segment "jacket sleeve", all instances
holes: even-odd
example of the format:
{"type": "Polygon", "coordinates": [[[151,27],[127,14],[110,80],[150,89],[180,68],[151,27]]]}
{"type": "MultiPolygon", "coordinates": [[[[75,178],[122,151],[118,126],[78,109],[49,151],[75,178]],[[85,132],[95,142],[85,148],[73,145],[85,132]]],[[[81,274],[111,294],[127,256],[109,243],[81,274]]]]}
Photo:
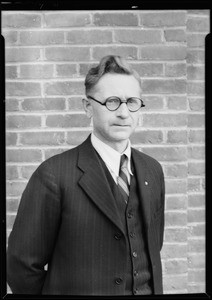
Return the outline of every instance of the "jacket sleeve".
{"type": "Polygon", "coordinates": [[[21,294],[40,294],[45,280],[46,273],[44,267],[49,261],[52,254],[60,222],[60,198],[59,185],[57,184],[55,176],[52,172],[47,162],[45,162],[39,166],[30,179],[22,196],[13,228],[8,240],[7,259],[7,281],[13,293],[21,294]]]}
{"type": "Polygon", "coordinates": [[[164,176],[162,168],[161,169],[161,211],[160,228],[160,249],[161,251],[163,244],[164,232],[164,228],[165,210],[164,212],[165,208],[165,183],[164,176]]]}

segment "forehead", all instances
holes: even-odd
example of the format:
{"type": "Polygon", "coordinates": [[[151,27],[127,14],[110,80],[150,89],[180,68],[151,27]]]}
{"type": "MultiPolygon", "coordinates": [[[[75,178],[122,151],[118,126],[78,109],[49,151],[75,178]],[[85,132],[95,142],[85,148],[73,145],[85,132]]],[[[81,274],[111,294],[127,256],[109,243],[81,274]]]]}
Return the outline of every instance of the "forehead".
{"type": "Polygon", "coordinates": [[[95,87],[95,91],[97,94],[101,94],[101,96],[107,97],[112,96],[135,97],[139,97],[141,92],[140,86],[138,81],[133,75],[121,74],[114,74],[108,73],[104,75],[103,75],[98,82],[95,87]]]}

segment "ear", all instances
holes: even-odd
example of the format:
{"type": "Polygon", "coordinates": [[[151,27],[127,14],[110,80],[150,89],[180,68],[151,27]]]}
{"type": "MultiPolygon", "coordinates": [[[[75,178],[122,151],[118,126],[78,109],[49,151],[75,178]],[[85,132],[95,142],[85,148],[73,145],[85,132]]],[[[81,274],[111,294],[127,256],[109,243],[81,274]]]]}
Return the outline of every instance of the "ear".
{"type": "Polygon", "coordinates": [[[93,114],[92,106],[89,100],[85,98],[83,98],[82,101],[83,107],[85,111],[88,118],[91,118],[93,114]]]}

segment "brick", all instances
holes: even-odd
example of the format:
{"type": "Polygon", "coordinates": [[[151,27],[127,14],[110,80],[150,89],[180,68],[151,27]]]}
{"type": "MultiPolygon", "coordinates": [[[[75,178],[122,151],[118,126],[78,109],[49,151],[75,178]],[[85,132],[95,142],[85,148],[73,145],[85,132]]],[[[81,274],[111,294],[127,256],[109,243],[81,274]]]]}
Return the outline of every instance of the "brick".
{"type": "Polygon", "coordinates": [[[187,196],[183,195],[167,195],[166,198],[166,210],[175,210],[175,209],[179,210],[183,210],[187,209],[187,196]]]}
{"type": "Polygon", "coordinates": [[[186,76],[186,64],[184,63],[169,63],[165,64],[165,76],[172,77],[179,77],[186,76]]]}
{"type": "Polygon", "coordinates": [[[191,282],[195,282],[200,283],[200,282],[204,283],[205,281],[205,269],[201,270],[190,270],[188,274],[188,281],[191,282]]]}
{"type": "Polygon", "coordinates": [[[133,46],[101,46],[97,46],[93,48],[93,58],[94,60],[98,60],[107,55],[117,55],[122,56],[129,60],[132,59],[137,59],[137,48],[133,46]]]}
{"type": "Polygon", "coordinates": [[[205,115],[201,114],[188,114],[188,126],[191,127],[204,127],[205,125],[205,115]]]}
{"type": "Polygon", "coordinates": [[[39,166],[37,165],[28,165],[24,166],[21,166],[20,173],[21,173],[21,177],[25,179],[29,179],[37,168],[39,166]]]}
{"type": "Polygon", "coordinates": [[[46,121],[46,126],[49,127],[63,128],[76,127],[85,127],[89,126],[90,122],[90,121],[85,114],[76,114],[72,115],[70,114],[68,115],[53,115],[47,116],[46,121]]]}
{"type": "MultiPolygon", "coordinates": [[[[197,15],[202,15],[209,16],[210,12],[210,10],[206,9],[208,10],[204,9],[200,9],[202,10],[194,9],[196,10],[187,10],[187,12],[190,16],[190,14],[196,15],[199,16],[197,15]]],[[[196,17],[195,15],[194,17],[196,17]]]]}
{"type": "Polygon", "coordinates": [[[189,65],[187,68],[187,79],[190,80],[204,80],[205,78],[205,68],[206,67],[202,66],[189,65]]]}
{"type": "Polygon", "coordinates": [[[188,174],[192,176],[203,176],[205,173],[205,163],[203,162],[189,162],[188,165],[188,174]]]}
{"type": "Polygon", "coordinates": [[[144,79],[142,82],[142,87],[143,93],[166,94],[166,93],[170,94],[181,94],[186,92],[186,80],[184,79],[165,79],[167,80],[161,79],[163,80],[157,79],[144,79]]]}
{"type": "Polygon", "coordinates": [[[13,146],[17,144],[17,133],[10,132],[6,132],[6,145],[9,146],[13,146]]]}
{"type": "Polygon", "coordinates": [[[82,97],[70,97],[68,100],[68,109],[72,111],[81,111],[85,110],[83,108],[82,101],[82,97]]]}
{"type": "Polygon", "coordinates": [[[40,49],[38,48],[24,48],[21,47],[17,48],[8,48],[5,52],[5,62],[33,62],[38,61],[40,58],[40,49]]]}
{"type": "Polygon", "coordinates": [[[55,145],[59,145],[64,144],[65,140],[64,132],[26,132],[24,133],[20,133],[20,138],[19,143],[23,145],[33,145],[37,146],[44,145],[51,145],[49,146],[55,145]]]}
{"type": "Polygon", "coordinates": [[[196,209],[188,209],[188,223],[199,222],[204,222],[205,220],[205,209],[201,209],[200,208],[196,209]]]}
{"type": "Polygon", "coordinates": [[[165,212],[165,223],[167,227],[169,226],[173,227],[171,226],[186,226],[187,224],[187,216],[186,212],[173,212],[167,211],[169,212],[165,212]]]}
{"type": "Polygon", "coordinates": [[[167,105],[168,109],[177,110],[187,110],[187,97],[185,96],[181,96],[175,95],[177,96],[167,96],[167,105]]]}
{"type": "Polygon", "coordinates": [[[173,273],[173,275],[178,274],[182,274],[187,272],[187,261],[185,260],[181,260],[177,259],[179,260],[173,260],[165,262],[164,274],[165,274],[169,275],[168,274],[172,275],[173,273]]]}
{"type": "Polygon", "coordinates": [[[197,64],[204,63],[205,61],[205,50],[197,49],[199,50],[195,49],[188,49],[187,52],[187,63],[192,64],[197,64]]]}
{"type": "Polygon", "coordinates": [[[33,79],[44,79],[53,77],[53,65],[47,64],[49,65],[37,64],[35,65],[21,65],[20,68],[20,78],[33,79]]]}
{"type": "Polygon", "coordinates": [[[169,11],[171,12],[154,12],[142,13],[141,16],[141,24],[147,27],[157,27],[170,26],[168,27],[175,26],[184,26],[186,23],[186,14],[184,11],[178,12],[173,12],[169,11]]]}
{"type": "Polygon", "coordinates": [[[201,194],[190,194],[188,197],[188,206],[191,207],[201,207],[205,206],[205,195],[201,194]]]}
{"type": "Polygon", "coordinates": [[[28,31],[20,32],[20,41],[21,45],[25,46],[25,45],[29,46],[30,45],[46,45],[63,44],[64,42],[64,32],[60,31],[46,31],[42,30],[40,31],[28,31]]]}
{"type": "Polygon", "coordinates": [[[141,143],[148,144],[159,144],[163,142],[163,132],[159,130],[138,130],[140,131],[135,131],[132,135],[130,139],[132,143],[133,144],[137,144],[141,143]]]}
{"type": "Polygon", "coordinates": [[[16,31],[7,31],[3,30],[2,34],[5,40],[5,47],[12,46],[12,45],[16,45],[18,40],[18,32],[16,31]]]}
{"type": "Polygon", "coordinates": [[[16,99],[9,98],[7,96],[5,104],[6,111],[19,111],[19,101],[20,100],[16,99]]]}
{"type": "MultiPolygon", "coordinates": [[[[189,229],[188,232],[188,237],[192,238],[193,237],[205,237],[205,223],[203,224],[189,224],[188,229],[189,229]]],[[[204,218],[204,220],[203,223],[205,220],[204,218]]]]}
{"type": "Polygon", "coordinates": [[[88,72],[90,69],[90,68],[98,66],[97,65],[97,63],[79,63],[79,75],[84,77],[85,76],[86,76],[88,72]]]}
{"type": "Polygon", "coordinates": [[[26,182],[18,181],[16,182],[7,182],[6,187],[6,194],[9,196],[16,196],[16,197],[21,195],[23,191],[26,186],[26,182]]]}
{"type": "Polygon", "coordinates": [[[187,256],[187,244],[181,244],[178,242],[179,243],[168,244],[164,243],[163,246],[162,250],[161,255],[162,258],[166,259],[175,258],[173,259],[182,258],[186,258],[187,256]]]}
{"type": "Polygon", "coordinates": [[[41,88],[40,83],[30,82],[18,82],[12,81],[14,82],[6,82],[6,95],[9,96],[37,96],[41,95],[41,88]]]}
{"type": "Polygon", "coordinates": [[[68,62],[72,61],[76,62],[77,61],[84,61],[89,60],[90,56],[90,51],[89,47],[70,47],[66,46],[68,47],[50,47],[45,49],[45,54],[47,62],[48,61],[68,61],[68,62]]]}
{"type": "Polygon", "coordinates": [[[188,184],[187,191],[190,192],[199,192],[201,190],[200,183],[200,178],[188,178],[188,184]]]}
{"type": "Polygon", "coordinates": [[[44,150],[44,154],[45,158],[44,158],[45,160],[55,155],[62,153],[68,149],[59,148],[57,147],[58,148],[48,149],[44,150]]]}
{"type": "Polygon", "coordinates": [[[166,192],[167,194],[171,194],[186,193],[187,189],[187,183],[185,179],[172,179],[170,180],[166,180],[166,192]]]}
{"type": "Polygon", "coordinates": [[[136,63],[132,63],[131,65],[134,70],[142,77],[162,76],[163,76],[163,64],[161,63],[142,63],[138,62],[136,63]]]}
{"type": "Polygon", "coordinates": [[[189,16],[187,20],[187,31],[194,32],[201,32],[201,31],[205,32],[209,32],[209,18],[193,16],[194,17],[189,16]]]}
{"type": "Polygon", "coordinates": [[[75,64],[57,64],[56,67],[56,77],[77,77],[77,65],[75,64]]]}
{"type": "Polygon", "coordinates": [[[19,175],[18,176],[18,171],[17,166],[9,165],[7,165],[6,168],[6,178],[7,180],[11,180],[18,179],[19,175]]]}
{"type": "Polygon", "coordinates": [[[182,60],[186,58],[186,54],[187,50],[185,46],[181,46],[175,45],[177,46],[160,45],[156,45],[158,46],[145,46],[140,49],[140,58],[144,60],[167,60],[165,61],[174,60],[182,60]]]}
{"type": "Polygon", "coordinates": [[[41,16],[38,14],[30,13],[32,14],[26,14],[19,12],[17,12],[13,14],[7,13],[2,14],[2,28],[8,27],[11,28],[30,28],[41,27],[41,16]]]}
{"type": "Polygon", "coordinates": [[[142,45],[145,44],[162,43],[162,35],[160,30],[148,30],[142,29],[144,30],[136,29],[132,30],[126,29],[128,30],[123,29],[121,30],[115,30],[114,32],[114,36],[115,42],[121,43],[134,44],[142,45]]]}
{"type": "Polygon", "coordinates": [[[168,42],[186,42],[186,34],[185,30],[181,29],[168,29],[164,30],[165,41],[166,40],[168,42]]]}
{"type": "Polygon", "coordinates": [[[17,213],[18,208],[19,204],[19,201],[16,197],[15,199],[13,198],[10,199],[9,197],[6,202],[7,212],[12,213],[17,213]]]}
{"type": "Polygon", "coordinates": [[[184,144],[187,143],[187,131],[185,130],[170,130],[172,131],[168,131],[167,138],[167,142],[170,143],[184,144]]]}
{"type": "Polygon", "coordinates": [[[84,94],[84,86],[83,82],[77,81],[64,81],[62,82],[56,82],[46,83],[45,86],[45,91],[46,95],[75,95],[84,94]]]}
{"type": "Polygon", "coordinates": [[[204,293],[206,292],[205,283],[188,283],[187,288],[187,292],[193,294],[204,293]]]}
{"type": "Polygon", "coordinates": [[[183,161],[187,160],[187,152],[185,148],[186,147],[160,147],[159,145],[159,147],[143,148],[143,152],[151,156],[160,161],[173,161],[171,162],[179,161],[183,161]]]}
{"type": "Polygon", "coordinates": [[[12,229],[15,219],[16,215],[14,214],[11,214],[7,215],[7,227],[10,231],[12,229]]]}
{"type": "Polygon", "coordinates": [[[27,98],[23,100],[21,106],[22,104],[22,109],[25,111],[37,111],[48,110],[53,111],[64,110],[65,108],[65,99],[63,98],[27,98]]]}
{"type": "Polygon", "coordinates": [[[169,164],[164,166],[164,171],[166,178],[186,178],[187,176],[187,165],[183,164],[173,164],[169,165],[169,164]]]}
{"type": "Polygon", "coordinates": [[[145,110],[152,110],[150,111],[156,110],[160,110],[164,109],[163,96],[142,96],[142,98],[144,102],[145,106],[145,110]]]}
{"type": "Polygon", "coordinates": [[[18,77],[17,70],[17,66],[5,66],[5,69],[6,79],[16,79],[18,77]]]}
{"type": "Polygon", "coordinates": [[[23,128],[21,129],[29,128],[33,128],[40,127],[41,125],[41,116],[34,116],[18,115],[14,115],[12,116],[7,116],[6,121],[7,128],[23,128]]]}
{"type": "Polygon", "coordinates": [[[166,228],[164,235],[164,242],[187,242],[187,230],[184,228],[166,228]]]}
{"type": "Polygon", "coordinates": [[[193,33],[191,34],[187,34],[187,46],[192,48],[199,47],[205,47],[205,38],[206,34],[193,33]]]}
{"type": "Polygon", "coordinates": [[[177,290],[186,289],[187,287],[187,274],[183,275],[173,276],[168,275],[167,277],[164,277],[164,290],[170,291],[171,290],[175,292],[177,290]]]}
{"type": "Polygon", "coordinates": [[[85,13],[79,12],[81,13],[73,12],[65,12],[67,11],[60,13],[45,13],[44,16],[45,23],[46,27],[52,27],[50,28],[56,27],[62,28],[60,27],[75,27],[82,26],[82,27],[90,24],[90,18],[89,13],[85,13]]]}
{"type": "Polygon", "coordinates": [[[41,162],[42,160],[42,155],[41,150],[35,149],[7,149],[6,158],[7,158],[7,162],[41,162]]]}
{"type": "Polygon", "coordinates": [[[136,14],[130,13],[94,13],[93,17],[93,21],[94,25],[99,26],[137,26],[138,24],[138,19],[136,14]]]}
{"type": "Polygon", "coordinates": [[[202,97],[194,98],[190,97],[188,98],[189,106],[190,110],[195,111],[201,111],[205,109],[205,99],[202,97]]]}
{"type": "Polygon", "coordinates": [[[88,136],[91,132],[89,131],[71,131],[73,132],[68,132],[67,135],[67,143],[71,145],[78,145],[82,143],[88,136]]]}
{"type": "Polygon", "coordinates": [[[188,257],[188,264],[189,268],[204,268],[205,266],[205,254],[197,253],[199,254],[189,254],[188,257]]]}
{"type": "Polygon", "coordinates": [[[153,113],[155,114],[147,114],[143,116],[143,122],[144,126],[149,127],[168,127],[175,126],[173,127],[182,126],[186,126],[187,124],[187,115],[183,113],[179,114],[157,114],[153,113]]]}
{"type": "Polygon", "coordinates": [[[87,30],[82,29],[84,30],[71,30],[71,31],[67,33],[67,43],[72,44],[103,44],[112,43],[112,31],[110,30],[96,30],[91,29],[87,30]]]}

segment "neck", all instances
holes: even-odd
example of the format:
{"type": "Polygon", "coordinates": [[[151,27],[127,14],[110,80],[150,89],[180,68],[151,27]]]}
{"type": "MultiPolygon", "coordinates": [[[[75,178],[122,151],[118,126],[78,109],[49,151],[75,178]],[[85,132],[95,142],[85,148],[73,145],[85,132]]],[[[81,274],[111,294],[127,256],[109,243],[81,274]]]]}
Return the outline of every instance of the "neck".
{"type": "Polygon", "coordinates": [[[127,140],[123,140],[118,142],[114,141],[110,141],[106,139],[103,138],[94,132],[92,133],[100,140],[104,143],[112,148],[121,154],[126,149],[128,145],[128,138],[127,140]]]}

